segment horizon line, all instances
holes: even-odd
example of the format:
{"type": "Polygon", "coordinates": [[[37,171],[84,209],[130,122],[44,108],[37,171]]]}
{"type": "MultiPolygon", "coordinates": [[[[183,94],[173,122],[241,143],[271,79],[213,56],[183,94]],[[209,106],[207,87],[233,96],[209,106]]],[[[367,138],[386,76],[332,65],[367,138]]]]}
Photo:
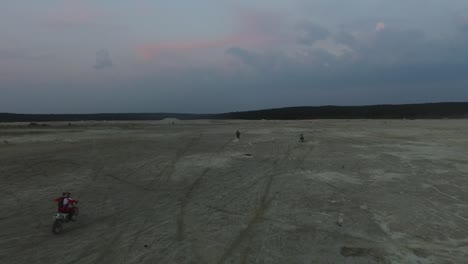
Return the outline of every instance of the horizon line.
{"type": "Polygon", "coordinates": [[[210,113],[194,113],[172,112],[102,112],[80,113],[24,113],[4,112],[0,112],[0,114],[25,115],[95,115],[118,114],[120,115],[125,114],[153,114],[176,115],[220,115],[234,113],[251,112],[271,110],[280,109],[313,107],[317,108],[324,107],[364,107],[387,106],[400,106],[415,105],[438,104],[453,104],[468,103],[468,101],[446,101],[444,102],[436,102],[414,103],[405,103],[397,104],[393,103],[379,104],[348,105],[314,105],[288,106],[280,107],[268,108],[249,110],[240,110],[224,112],[210,113]]]}

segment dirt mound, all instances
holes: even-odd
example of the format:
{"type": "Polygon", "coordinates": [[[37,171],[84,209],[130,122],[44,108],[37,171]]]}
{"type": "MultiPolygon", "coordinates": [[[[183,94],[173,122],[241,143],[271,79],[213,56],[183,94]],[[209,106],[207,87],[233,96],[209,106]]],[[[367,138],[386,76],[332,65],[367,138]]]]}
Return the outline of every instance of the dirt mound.
{"type": "Polygon", "coordinates": [[[174,124],[180,123],[180,120],[176,118],[167,118],[160,120],[165,123],[174,124]]]}

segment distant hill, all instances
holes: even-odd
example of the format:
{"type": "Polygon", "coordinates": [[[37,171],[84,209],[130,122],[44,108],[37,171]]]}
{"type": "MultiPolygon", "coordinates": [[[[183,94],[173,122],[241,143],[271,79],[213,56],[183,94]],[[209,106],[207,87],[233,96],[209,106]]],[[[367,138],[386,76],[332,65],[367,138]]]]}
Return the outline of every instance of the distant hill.
{"type": "Polygon", "coordinates": [[[257,120],[263,119],[286,120],[313,119],[419,119],[437,119],[448,118],[453,119],[464,118],[468,118],[468,102],[460,102],[458,103],[438,103],[416,104],[392,105],[350,106],[321,106],[315,107],[311,106],[282,108],[215,114],[188,114],[166,113],[121,113],[99,114],[26,114],[0,113],[0,122],[35,122],[58,121],[82,121],[86,120],[105,121],[154,120],[161,120],[169,118],[175,118],[181,120],[212,119],[234,119],[257,120]]]}
{"type": "Polygon", "coordinates": [[[270,109],[253,111],[226,113],[217,116],[226,119],[245,119],[249,120],[262,119],[289,120],[308,119],[405,119],[417,119],[468,118],[468,103],[463,102],[459,103],[438,103],[416,104],[392,105],[351,106],[344,106],[294,107],[270,109]]]}

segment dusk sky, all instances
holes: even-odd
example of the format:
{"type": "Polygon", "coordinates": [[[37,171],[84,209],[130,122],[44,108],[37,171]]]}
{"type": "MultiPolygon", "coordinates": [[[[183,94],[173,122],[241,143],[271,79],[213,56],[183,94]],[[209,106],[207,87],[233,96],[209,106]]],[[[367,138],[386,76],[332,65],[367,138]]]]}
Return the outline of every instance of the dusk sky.
{"type": "Polygon", "coordinates": [[[158,112],[212,113],[292,106],[336,105],[391,104],[468,100],[468,0],[199,0],[195,1],[125,0],[0,0],[0,112],[33,113],[158,112]]]}

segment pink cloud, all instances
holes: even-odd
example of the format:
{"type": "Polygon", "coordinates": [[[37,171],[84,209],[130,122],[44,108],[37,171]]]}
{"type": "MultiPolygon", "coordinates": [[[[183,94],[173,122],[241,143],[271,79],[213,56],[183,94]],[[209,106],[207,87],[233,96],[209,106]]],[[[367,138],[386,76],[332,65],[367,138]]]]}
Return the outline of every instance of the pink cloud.
{"type": "Polygon", "coordinates": [[[271,14],[261,13],[243,10],[236,15],[238,21],[239,27],[238,33],[231,34],[223,37],[208,39],[191,40],[165,43],[147,43],[139,45],[135,48],[137,53],[141,60],[147,62],[157,57],[158,55],[166,53],[173,53],[190,52],[200,50],[204,50],[222,48],[238,45],[247,46],[266,46],[280,39],[276,31],[278,28],[277,24],[279,24],[278,17],[271,14]]]}
{"type": "Polygon", "coordinates": [[[376,25],[375,31],[376,30],[378,32],[380,32],[384,30],[386,26],[385,23],[381,22],[378,22],[376,25]]]}
{"type": "Polygon", "coordinates": [[[254,44],[262,42],[262,38],[248,33],[241,33],[215,39],[199,40],[195,40],[179,42],[167,43],[150,43],[137,46],[136,50],[138,54],[144,61],[148,61],[154,58],[160,54],[165,53],[188,52],[196,50],[211,49],[222,48],[234,45],[250,44],[254,44]]]}

